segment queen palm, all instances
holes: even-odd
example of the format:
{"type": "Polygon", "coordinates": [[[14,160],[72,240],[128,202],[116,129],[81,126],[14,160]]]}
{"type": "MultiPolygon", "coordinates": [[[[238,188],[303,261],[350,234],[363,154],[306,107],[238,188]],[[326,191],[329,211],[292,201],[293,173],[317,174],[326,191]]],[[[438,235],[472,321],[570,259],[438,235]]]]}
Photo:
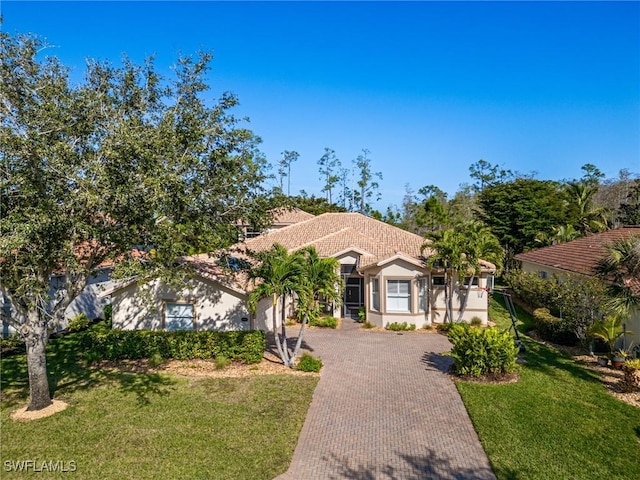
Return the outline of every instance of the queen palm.
{"type": "Polygon", "coordinates": [[[292,367],[295,357],[291,357],[287,344],[286,325],[286,301],[289,296],[296,296],[300,298],[308,298],[310,294],[307,284],[303,280],[303,267],[302,256],[296,253],[290,254],[283,245],[275,244],[269,251],[258,254],[256,259],[261,263],[249,273],[256,284],[248,299],[248,305],[251,312],[255,313],[259,301],[264,298],[271,298],[272,304],[272,319],[277,349],[280,357],[285,365],[292,367]],[[277,308],[280,298],[282,302],[282,313],[280,334],[277,330],[277,308]]]}
{"type": "MultiPolygon", "coordinates": [[[[469,277],[469,287],[473,284],[475,278],[480,275],[483,259],[496,265],[497,270],[501,270],[504,252],[497,238],[491,232],[489,228],[478,222],[473,222],[460,227],[433,233],[427,236],[427,241],[423,246],[423,251],[428,248],[435,250],[426,261],[431,268],[443,268],[445,276],[445,297],[446,311],[444,321],[453,322],[453,297],[456,281],[459,285],[465,277],[469,277]]],[[[457,321],[462,321],[468,300],[469,289],[462,296],[457,321]]]]}

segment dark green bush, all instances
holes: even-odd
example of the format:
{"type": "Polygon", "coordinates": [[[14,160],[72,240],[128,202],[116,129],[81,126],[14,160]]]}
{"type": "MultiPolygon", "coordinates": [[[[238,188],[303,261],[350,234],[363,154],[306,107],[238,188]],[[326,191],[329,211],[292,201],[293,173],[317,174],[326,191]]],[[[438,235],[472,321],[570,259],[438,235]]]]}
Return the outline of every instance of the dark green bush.
{"type": "Polygon", "coordinates": [[[83,348],[87,351],[92,351],[98,356],[107,360],[115,360],[149,358],[157,354],[162,358],[170,358],[184,360],[197,358],[210,359],[222,356],[232,360],[239,360],[245,363],[259,363],[262,359],[266,343],[264,332],[258,331],[217,332],[207,331],[179,331],[171,332],[147,330],[108,330],[97,328],[83,332],[81,340],[83,348]]]}
{"type": "Polygon", "coordinates": [[[415,330],[415,324],[407,324],[407,322],[400,323],[396,322],[394,322],[386,325],[385,329],[392,331],[410,331],[415,330]]]}
{"type": "Polygon", "coordinates": [[[323,364],[321,360],[305,352],[300,359],[297,366],[297,370],[308,372],[319,372],[323,364]]]}
{"type": "Polygon", "coordinates": [[[14,333],[14,334],[6,338],[0,338],[0,354],[5,355],[17,353],[21,353],[25,351],[25,345],[24,341],[20,338],[18,333],[14,333]]]}
{"type": "Polygon", "coordinates": [[[538,333],[543,339],[556,343],[564,345],[573,345],[577,344],[578,340],[575,334],[570,330],[568,325],[560,319],[550,314],[549,310],[546,308],[537,308],[533,313],[535,328],[538,333]]]}
{"type": "Polygon", "coordinates": [[[308,322],[310,326],[319,327],[331,328],[333,329],[337,328],[338,321],[335,317],[328,316],[322,317],[316,319],[312,319],[308,322]]]}
{"type": "Polygon", "coordinates": [[[454,369],[457,374],[475,377],[486,376],[499,376],[514,372],[517,366],[516,362],[518,350],[508,332],[500,332],[496,327],[486,328],[473,328],[464,322],[450,326],[447,336],[454,346],[450,354],[455,360],[454,369]]]}

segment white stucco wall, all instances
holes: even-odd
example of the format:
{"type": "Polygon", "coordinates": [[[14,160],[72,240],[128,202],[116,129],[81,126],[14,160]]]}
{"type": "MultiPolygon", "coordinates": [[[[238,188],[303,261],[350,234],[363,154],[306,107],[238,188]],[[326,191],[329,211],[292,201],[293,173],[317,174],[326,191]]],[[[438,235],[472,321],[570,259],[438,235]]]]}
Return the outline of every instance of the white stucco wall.
{"type": "Polygon", "coordinates": [[[112,294],[113,316],[113,327],[123,329],[163,329],[163,310],[165,302],[186,302],[194,304],[195,329],[200,330],[214,330],[218,331],[245,330],[250,329],[249,314],[244,295],[211,281],[196,277],[188,282],[183,288],[177,291],[170,288],[158,281],[154,281],[144,287],[148,295],[135,283],[112,294]],[[149,297],[152,301],[150,307],[149,297]]]}
{"type": "MultiPolygon", "coordinates": [[[[454,321],[457,320],[460,308],[464,300],[464,296],[467,295],[467,301],[465,310],[462,319],[465,322],[469,322],[475,317],[479,317],[483,325],[488,323],[488,293],[482,289],[488,287],[489,278],[485,273],[479,277],[477,286],[471,286],[467,288],[455,286],[453,296],[453,309],[454,321]]],[[[442,323],[445,317],[446,307],[444,286],[430,286],[430,317],[432,322],[438,323],[442,323]]]]}

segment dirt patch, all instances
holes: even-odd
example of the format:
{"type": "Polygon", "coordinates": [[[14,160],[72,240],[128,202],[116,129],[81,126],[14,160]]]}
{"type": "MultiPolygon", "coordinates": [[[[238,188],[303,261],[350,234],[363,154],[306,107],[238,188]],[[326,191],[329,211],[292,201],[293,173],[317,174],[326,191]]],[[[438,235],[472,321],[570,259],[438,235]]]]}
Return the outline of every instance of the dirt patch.
{"type": "Polygon", "coordinates": [[[23,422],[35,420],[53,415],[67,408],[68,404],[62,401],[54,399],[51,405],[43,409],[35,411],[27,411],[27,406],[19,409],[12,412],[11,417],[14,421],[19,421],[23,422]]]}
{"type": "Polygon", "coordinates": [[[191,360],[169,360],[158,366],[150,366],[148,359],[117,361],[105,361],[97,363],[96,367],[101,368],[116,369],[122,371],[141,373],[148,373],[171,372],[181,376],[194,377],[226,378],[233,377],[244,377],[258,375],[286,374],[291,375],[317,375],[319,374],[299,371],[285,366],[278,356],[266,351],[260,363],[247,365],[240,362],[234,362],[222,368],[218,368],[214,360],[195,359],[191,360]]]}
{"type": "Polygon", "coordinates": [[[452,377],[454,381],[462,381],[475,383],[488,384],[493,384],[497,385],[508,384],[516,383],[520,378],[518,374],[515,372],[510,374],[498,375],[487,375],[479,377],[465,376],[459,376],[452,373],[452,377]]]}

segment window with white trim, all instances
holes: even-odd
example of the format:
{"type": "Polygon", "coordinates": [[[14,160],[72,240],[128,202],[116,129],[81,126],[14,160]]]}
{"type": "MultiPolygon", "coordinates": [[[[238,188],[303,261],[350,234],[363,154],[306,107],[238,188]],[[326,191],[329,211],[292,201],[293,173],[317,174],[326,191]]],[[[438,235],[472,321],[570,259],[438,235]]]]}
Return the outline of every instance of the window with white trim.
{"type": "Polygon", "coordinates": [[[427,281],[425,278],[421,278],[418,280],[419,294],[419,312],[427,312],[427,302],[428,298],[427,293],[427,281]]]}
{"type": "Polygon", "coordinates": [[[432,286],[436,287],[440,287],[445,286],[445,276],[443,275],[434,275],[430,278],[432,278],[432,286]]]}
{"type": "Polygon", "coordinates": [[[166,302],[164,309],[164,328],[166,331],[187,330],[194,330],[194,306],[192,303],[182,302],[166,302]]]}
{"type": "Polygon", "coordinates": [[[469,284],[473,278],[473,280],[471,284],[473,286],[478,286],[479,282],[479,278],[478,276],[474,276],[472,277],[465,277],[463,286],[465,287],[469,287],[469,284]]]}
{"type": "Polygon", "coordinates": [[[371,278],[371,302],[372,310],[380,311],[380,302],[379,281],[377,278],[371,278]]]}
{"type": "Polygon", "coordinates": [[[387,301],[386,310],[390,312],[411,312],[411,280],[387,280],[387,301]]]}

